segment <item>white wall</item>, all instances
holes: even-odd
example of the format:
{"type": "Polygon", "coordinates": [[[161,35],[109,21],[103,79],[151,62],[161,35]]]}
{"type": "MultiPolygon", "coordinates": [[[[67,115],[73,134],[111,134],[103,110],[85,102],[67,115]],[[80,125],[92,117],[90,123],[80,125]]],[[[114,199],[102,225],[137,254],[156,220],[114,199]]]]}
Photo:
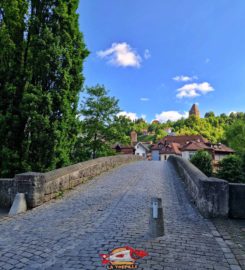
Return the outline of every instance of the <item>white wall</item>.
{"type": "Polygon", "coordinates": [[[161,161],[166,160],[167,160],[170,155],[168,154],[162,154],[160,155],[161,157],[161,161]]]}
{"type": "Polygon", "coordinates": [[[215,161],[220,161],[226,156],[228,155],[226,154],[215,154],[215,161]]]}
{"type": "Polygon", "coordinates": [[[190,160],[190,158],[197,152],[195,151],[183,151],[182,153],[182,157],[185,159],[190,160]]]}
{"type": "Polygon", "coordinates": [[[136,151],[135,149],[135,155],[137,155],[141,156],[146,157],[147,154],[145,149],[140,145],[136,145],[135,147],[136,151]]]}

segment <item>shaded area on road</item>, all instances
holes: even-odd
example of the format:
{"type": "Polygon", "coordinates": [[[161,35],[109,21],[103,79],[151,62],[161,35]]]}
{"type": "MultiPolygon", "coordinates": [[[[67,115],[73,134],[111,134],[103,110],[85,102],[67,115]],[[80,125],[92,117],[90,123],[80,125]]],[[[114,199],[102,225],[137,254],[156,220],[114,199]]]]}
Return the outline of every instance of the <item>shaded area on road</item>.
{"type": "Polygon", "coordinates": [[[240,264],[241,268],[245,270],[245,219],[215,219],[213,222],[221,235],[233,252],[236,258],[240,264]]]}

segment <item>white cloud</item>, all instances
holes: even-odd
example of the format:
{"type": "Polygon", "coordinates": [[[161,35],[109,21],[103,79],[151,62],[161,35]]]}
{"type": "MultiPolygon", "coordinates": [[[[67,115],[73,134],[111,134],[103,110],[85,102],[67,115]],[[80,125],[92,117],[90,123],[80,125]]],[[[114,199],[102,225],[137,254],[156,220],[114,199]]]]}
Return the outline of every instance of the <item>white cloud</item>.
{"type": "Polygon", "coordinates": [[[176,111],[165,111],[155,115],[155,119],[161,122],[167,122],[168,120],[175,121],[181,119],[183,116],[183,118],[187,118],[189,116],[188,112],[185,112],[182,114],[176,111]]]}
{"type": "Polygon", "coordinates": [[[120,112],[116,115],[119,116],[126,116],[124,117],[128,118],[133,121],[138,119],[139,118],[136,113],[123,111],[121,112],[120,112]]]}
{"type": "Polygon", "coordinates": [[[176,76],[172,78],[174,80],[180,82],[184,82],[196,80],[199,78],[196,76],[191,76],[193,77],[181,75],[180,76],[176,76]]]}
{"type": "Polygon", "coordinates": [[[142,60],[140,56],[130,45],[125,42],[121,43],[113,43],[111,47],[112,48],[107,49],[103,51],[98,51],[97,54],[100,58],[105,59],[103,58],[107,59],[109,64],[117,66],[128,67],[140,67],[142,60]]]}
{"type": "Polygon", "coordinates": [[[150,52],[147,48],[144,53],[144,57],[146,60],[150,58],[151,56],[150,52]]]}
{"type": "Polygon", "coordinates": [[[123,111],[121,112],[120,112],[116,115],[119,116],[125,116],[125,117],[130,119],[130,120],[134,121],[140,118],[144,119],[145,120],[147,116],[144,114],[140,114],[142,115],[138,116],[137,113],[123,111]]]}
{"type": "Polygon", "coordinates": [[[141,101],[149,101],[149,98],[141,97],[143,98],[140,98],[141,101]]]}
{"type": "Polygon", "coordinates": [[[186,97],[191,98],[199,96],[202,94],[205,94],[214,91],[214,89],[208,82],[205,82],[201,83],[197,83],[187,84],[182,87],[178,89],[177,88],[178,93],[176,96],[177,98],[181,98],[186,97]]]}

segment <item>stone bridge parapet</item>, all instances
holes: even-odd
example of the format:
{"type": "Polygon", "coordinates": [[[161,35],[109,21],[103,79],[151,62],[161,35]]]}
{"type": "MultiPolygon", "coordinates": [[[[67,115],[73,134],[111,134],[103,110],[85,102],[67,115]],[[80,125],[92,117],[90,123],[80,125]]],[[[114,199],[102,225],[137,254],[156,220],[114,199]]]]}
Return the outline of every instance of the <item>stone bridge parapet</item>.
{"type": "Polygon", "coordinates": [[[174,156],[170,156],[168,160],[172,163],[185,183],[187,188],[188,192],[192,198],[195,204],[204,217],[227,217],[229,212],[229,185],[228,181],[212,177],[208,177],[203,173],[189,161],[180,157],[174,156]]]}
{"type": "Polygon", "coordinates": [[[141,160],[141,157],[133,155],[118,155],[116,156],[104,157],[76,164],[66,167],[51,171],[46,173],[30,172],[15,175],[14,179],[0,179],[0,207],[10,207],[17,192],[26,194],[26,197],[28,208],[33,208],[42,204],[56,197],[64,191],[72,188],[100,174],[120,165],[134,161],[141,160]]]}

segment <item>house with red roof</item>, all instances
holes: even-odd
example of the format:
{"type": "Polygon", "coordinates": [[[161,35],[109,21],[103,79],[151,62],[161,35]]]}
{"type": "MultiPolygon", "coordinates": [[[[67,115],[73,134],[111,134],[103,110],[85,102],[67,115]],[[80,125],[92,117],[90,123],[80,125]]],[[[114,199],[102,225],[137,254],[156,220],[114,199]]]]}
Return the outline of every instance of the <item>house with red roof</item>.
{"type": "Polygon", "coordinates": [[[167,135],[169,136],[164,137],[161,141],[156,144],[152,146],[151,151],[152,149],[152,160],[167,160],[170,155],[177,155],[189,160],[198,150],[203,150],[208,151],[211,155],[213,160],[214,166],[227,155],[235,153],[235,151],[225,145],[220,143],[216,144],[213,144],[206,139],[200,135],[189,135],[171,136],[167,135]]]}
{"type": "Polygon", "coordinates": [[[150,151],[150,143],[148,142],[138,142],[135,146],[135,155],[137,155],[141,156],[145,158],[147,157],[150,151]]]}
{"type": "Polygon", "coordinates": [[[135,148],[131,145],[125,145],[117,144],[113,146],[112,149],[115,150],[116,153],[119,154],[134,154],[135,150],[135,148]]]}

